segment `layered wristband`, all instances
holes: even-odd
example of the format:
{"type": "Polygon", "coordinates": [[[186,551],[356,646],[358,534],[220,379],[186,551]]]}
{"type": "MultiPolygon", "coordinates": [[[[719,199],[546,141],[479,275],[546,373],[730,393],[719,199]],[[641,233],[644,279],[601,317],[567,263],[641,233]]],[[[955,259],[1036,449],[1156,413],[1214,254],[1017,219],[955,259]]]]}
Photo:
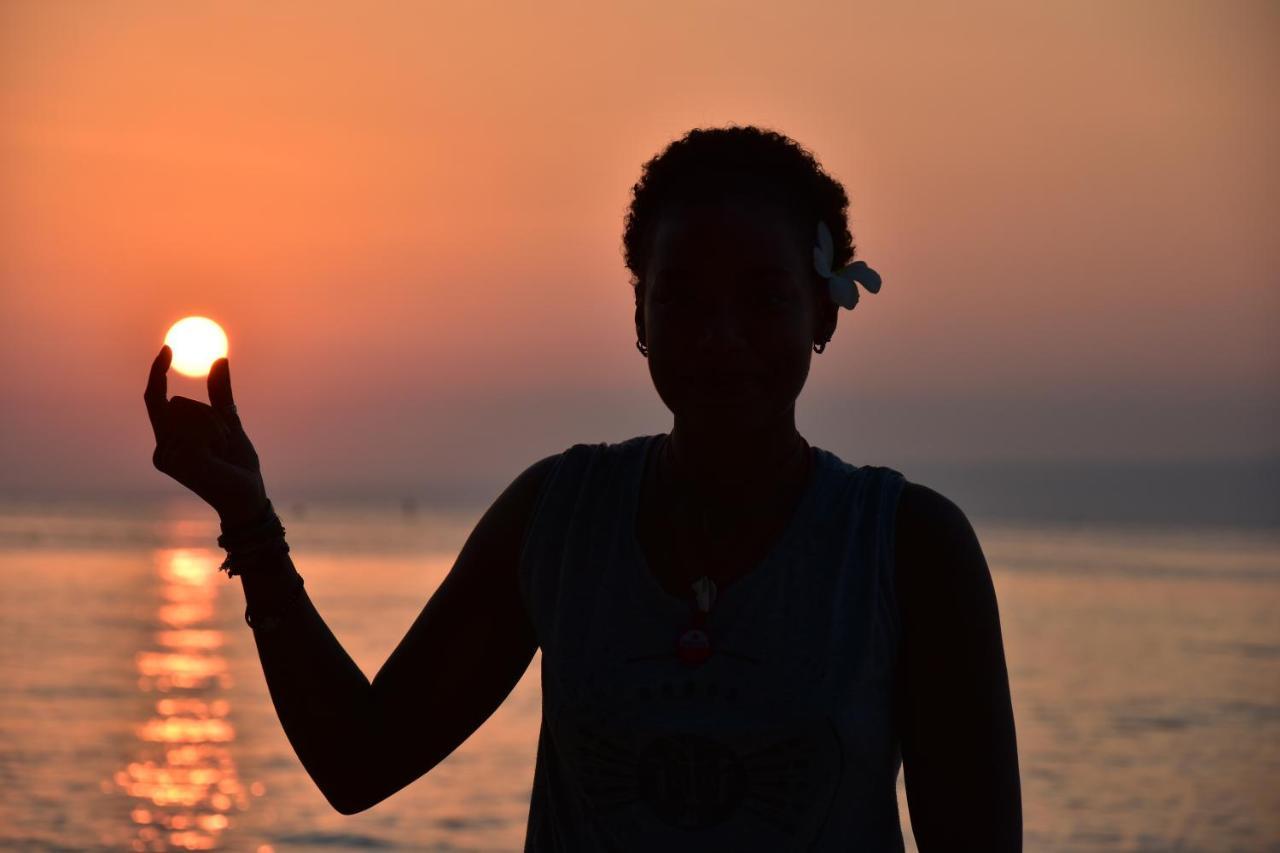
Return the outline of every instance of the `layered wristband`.
{"type": "MultiPolygon", "coordinates": [[[[257,521],[231,528],[224,525],[216,543],[228,552],[220,567],[231,577],[255,573],[262,557],[282,556],[290,551],[289,546],[284,537],[285,529],[268,498],[265,512],[257,521]]],[[[304,584],[302,576],[293,569],[294,584],[283,603],[274,613],[254,615],[247,606],[245,612],[245,622],[256,631],[273,631],[280,625],[291,608],[300,599],[304,584]]]]}
{"type": "Polygon", "coordinates": [[[217,541],[218,546],[227,551],[227,555],[219,568],[232,577],[242,574],[256,557],[276,552],[288,553],[289,547],[284,537],[285,529],[268,498],[265,513],[257,521],[231,528],[222,524],[222,532],[217,541]]]}

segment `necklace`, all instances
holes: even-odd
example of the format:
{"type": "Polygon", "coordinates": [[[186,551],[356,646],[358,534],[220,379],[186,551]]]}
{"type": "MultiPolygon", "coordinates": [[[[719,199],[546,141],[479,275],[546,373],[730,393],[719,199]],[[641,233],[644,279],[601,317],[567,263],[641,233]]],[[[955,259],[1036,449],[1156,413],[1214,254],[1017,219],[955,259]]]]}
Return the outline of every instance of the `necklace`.
{"type": "MultiPolygon", "coordinates": [[[[694,592],[688,624],[678,632],[676,647],[677,658],[688,666],[696,666],[705,662],[711,655],[714,649],[707,623],[709,613],[717,598],[718,588],[714,580],[705,573],[699,573],[690,585],[694,592]]],[[[705,541],[712,541],[709,519],[704,506],[699,512],[705,541]]],[[[801,438],[801,445],[806,455],[806,478],[813,459],[808,443],[801,438]]],[[[674,566],[675,562],[674,533],[667,548],[668,562],[674,566]]],[[[662,459],[667,458],[669,436],[663,438],[662,459]]],[[[662,465],[659,465],[659,481],[667,485],[662,465]]]]}

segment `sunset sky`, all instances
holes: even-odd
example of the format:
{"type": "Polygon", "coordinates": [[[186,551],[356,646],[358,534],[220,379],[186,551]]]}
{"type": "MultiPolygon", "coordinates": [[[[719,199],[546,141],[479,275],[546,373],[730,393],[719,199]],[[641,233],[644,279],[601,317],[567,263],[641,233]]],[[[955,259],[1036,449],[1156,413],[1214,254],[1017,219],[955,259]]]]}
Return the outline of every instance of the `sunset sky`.
{"type": "MultiPolygon", "coordinates": [[[[633,299],[621,253],[623,216],[642,163],[692,127],[755,123],[795,137],[847,188],[858,255],[883,274],[884,289],[846,313],[796,405],[801,433],[850,462],[906,467],[915,461],[1207,459],[1280,454],[1280,218],[1279,5],[1272,3],[1087,2],[982,4],[718,3],[74,3],[8,0],[0,13],[0,492],[181,490],[151,466],[152,439],[141,397],[148,367],[172,321],[193,313],[213,317],[228,330],[233,382],[244,422],[261,455],[268,490],[393,487],[475,480],[504,484],[534,460],[578,442],[613,441],[668,429],[671,421],[634,346],[633,299]]],[[[204,399],[203,384],[171,375],[169,391],[204,399]]]]}

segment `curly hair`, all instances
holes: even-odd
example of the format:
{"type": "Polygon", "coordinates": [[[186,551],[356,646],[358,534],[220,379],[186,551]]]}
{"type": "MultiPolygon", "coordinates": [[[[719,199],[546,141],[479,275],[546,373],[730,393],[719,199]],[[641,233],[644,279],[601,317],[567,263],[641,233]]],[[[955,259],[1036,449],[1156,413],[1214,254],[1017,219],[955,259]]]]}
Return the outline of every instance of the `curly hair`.
{"type": "Polygon", "coordinates": [[[674,206],[691,201],[710,201],[743,196],[774,202],[788,213],[807,253],[813,242],[819,218],[827,223],[834,240],[834,267],[844,266],[852,260],[856,250],[847,220],[848,195],[840,183],[827,174],[811,152],[793,139],[770,129],[732,124],[722,128],[694,128],[644,164],[641,177],[632,187],[632,197],[626,217],[623,243],[626,266],[632,274],[637,305],[642,303],[650,250],[660,217],[674,206]]]}

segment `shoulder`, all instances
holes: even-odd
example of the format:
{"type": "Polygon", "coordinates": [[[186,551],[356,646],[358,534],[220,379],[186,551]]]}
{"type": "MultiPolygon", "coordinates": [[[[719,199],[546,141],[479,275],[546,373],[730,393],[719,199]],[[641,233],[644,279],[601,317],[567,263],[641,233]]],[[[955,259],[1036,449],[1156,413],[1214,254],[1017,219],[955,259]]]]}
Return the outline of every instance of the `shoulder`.
{"type": "Polygon", "coordinates": [[[550,478],[556,468],[568,452],[567,450],[548,455],[534,462],[521,472],[507,489],[517,500],[516,502],[530,508],[535,501],[543,486],[550,478]]]}
{"type": "Polygon", "coordinates": [[[491,505],[482,521],[490,524],[497,523],[510,530],[525,530],[546,484],[567,452],[563,451],[546,456],[532,463],[514,478],[491,505]]]}
{"type": "Polygon", "coordinates": [[[917,540],[928,539],[939,536],[954,536],[972,532],[971,524],[962,509],[951,499],[927,486],[907,480],[902,486],[895,517],[895,529],[900,543],[905,538],[908,545],[917,540]]]}
{"type": "MultiPolygon", "coordinates": [[[[638,435],[616,442],[603,441],[574,443],[560,453],[554,454],[556,460],[563,458],[564,462],[570,464],[575,462],[588,463],[597,460],[621,461],[643,452],[655,435],[638,435]]],[[[539,462],[546,462],[545,458],[539,462]]]]}
{"type": "Polygon", "coordinates": [[[909,481],[903,485],[896,511],[894,529],[894,572],[900,607],[905,611],[914,605],[928,609],[931,603],[940,604],[950,596],[958,594],[968,596],[990,585],[990,575],[977,535],[964,511],[951,499],[927,486],[909,481]]]}
{"type": "Polygon", "coordinates": [[[520,476],[530,481],[542,482],[551,472],[562,459],[567,451],[560,451],[541,458],[528,466],[520,476]]]}
{"type": "Polygon", "coordinates": [[[562,451],[548,455],[534,462],[518,475],[508,488],[512,504],[517,511],[531,511],[544,487],[556,474],[557,470],[568,469],[570,475],[574,472],[582,473],[597,461],[606,459],[616,465],[622,463],[632,455],[642,450],[650,436],[640,435],[616,443],[604,442],[581,442],[573,444],[562,451]]]}

